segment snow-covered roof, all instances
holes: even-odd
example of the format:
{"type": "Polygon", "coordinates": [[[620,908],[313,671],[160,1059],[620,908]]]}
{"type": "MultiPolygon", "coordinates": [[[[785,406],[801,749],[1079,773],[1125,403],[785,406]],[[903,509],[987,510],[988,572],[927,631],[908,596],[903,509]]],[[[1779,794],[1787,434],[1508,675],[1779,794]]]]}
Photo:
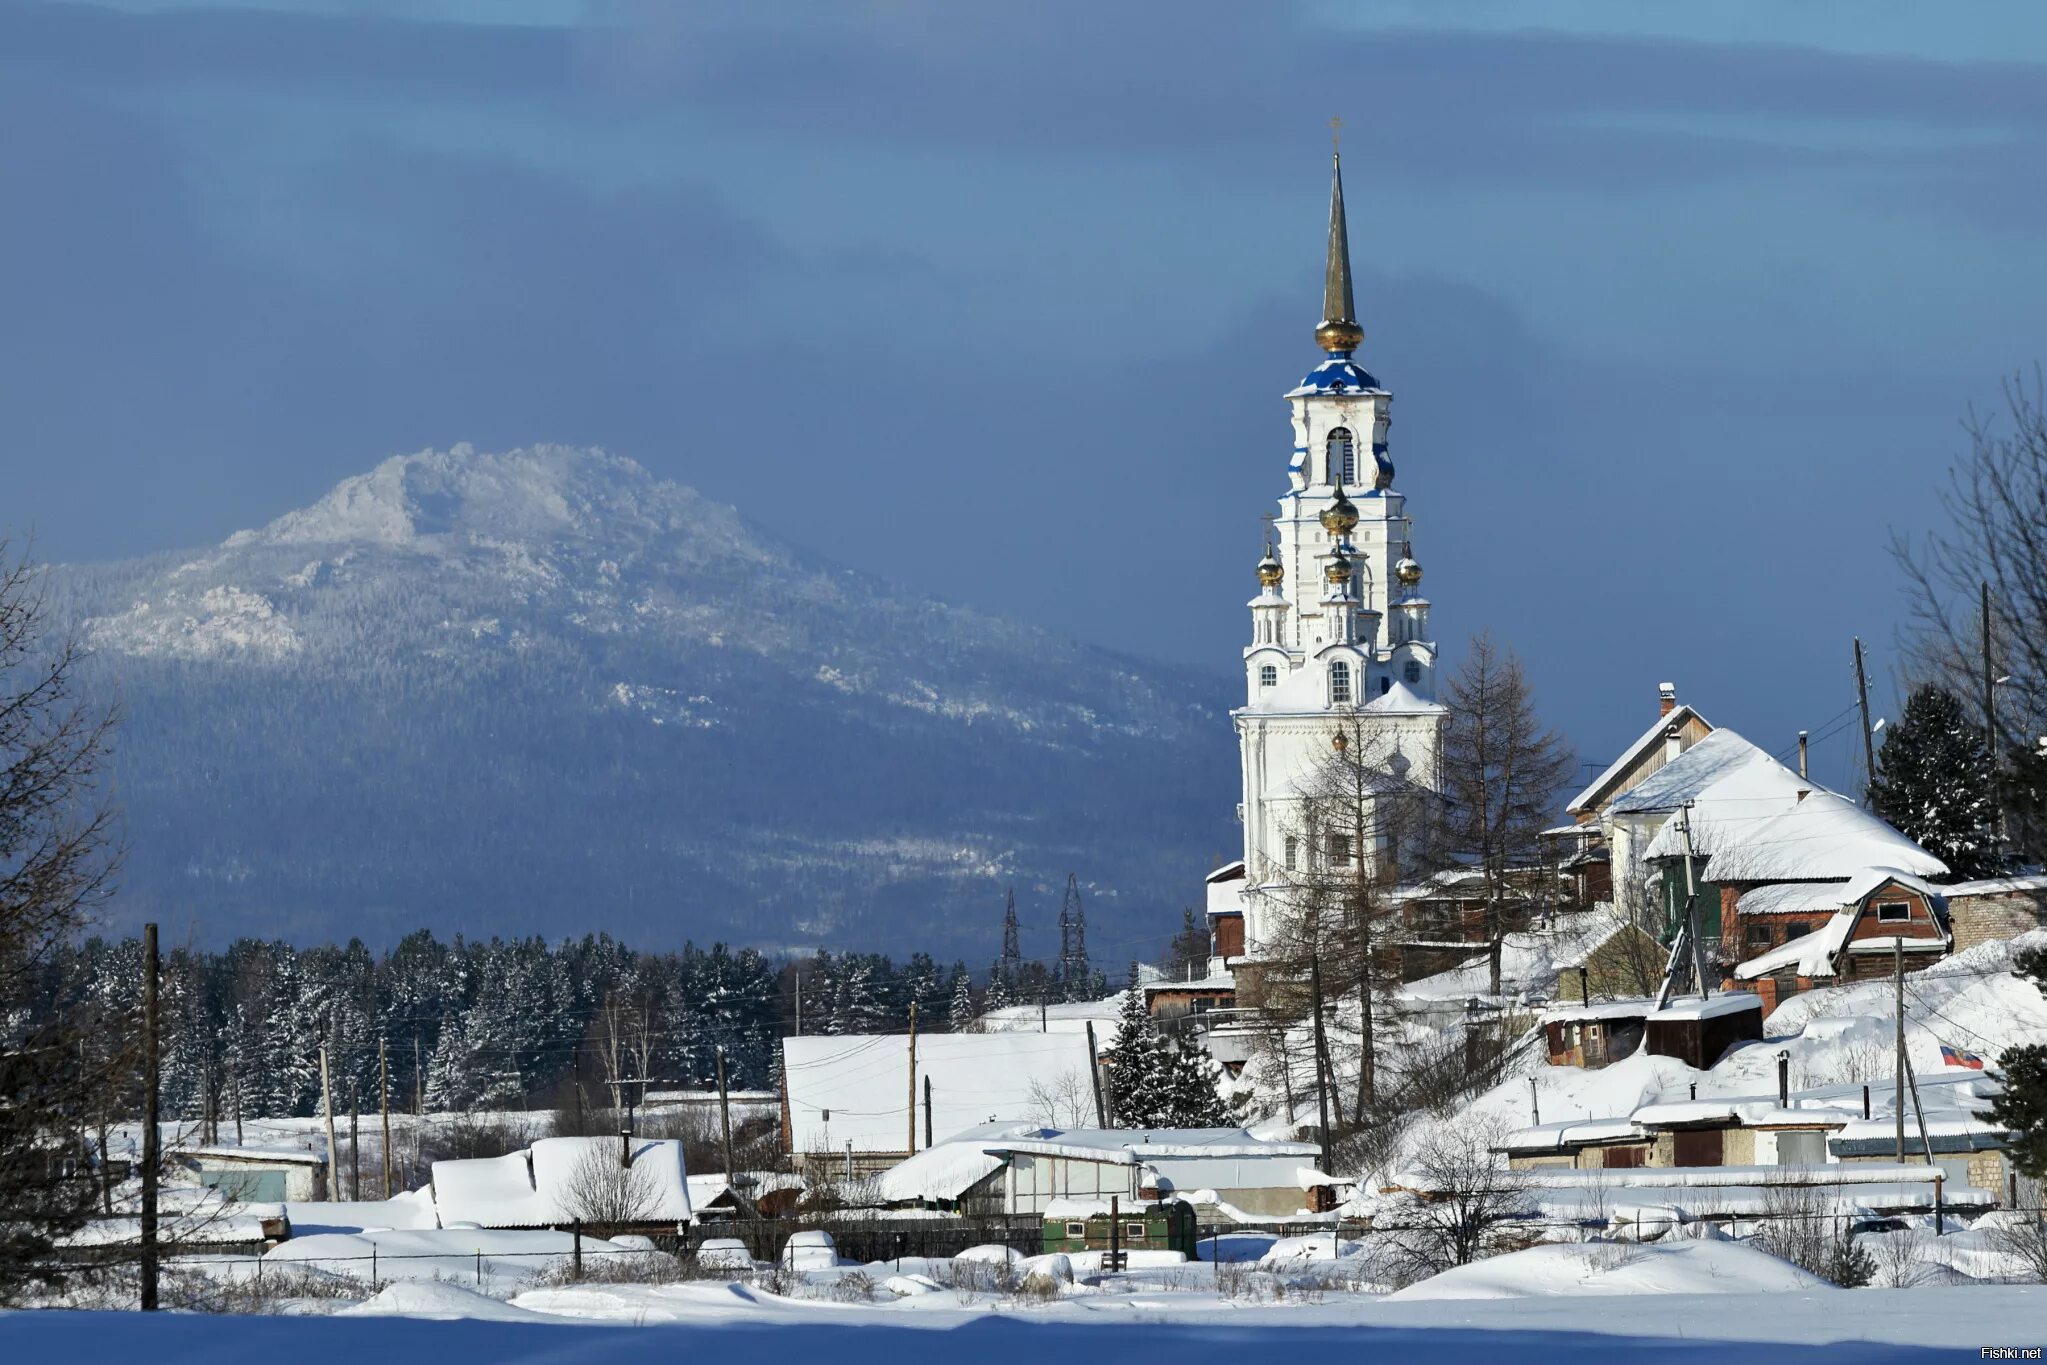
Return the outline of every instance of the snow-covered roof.
{"type": "Polygon", "coordinates": [[[1130,1164],[1173,1158],[1268,1157],[1318,1157],[1317,1144],[1259,1138],[1242,1128],[1206,1128],[1202,1129],[1083,1129],[1052,1131],[1036,1137],[1022,1137],[988,1142],[987,1147],[994,1150],[1130,1164]]]}
{"type": "Polygon", "coordinates": [[[1244,893],[1248,882],[1243,872],[1243,863],[1234,864],[1237,870],[1234,876],[1226,877],[1211,873],[1205,884],[1206,897],[1205,912],[1209,916],[1245,913],[1244,893]]]}
{"type": "Polygon", "coordinates": [[[1653,1021],[1696,1021],[1728,1016],[1749,1011],[1761,1012],[1762,1002],[1758,996],[1745,992],[1722,992],[1700,999],[1683,1000],[1672,1003],[1648,1016],[1653,1021]]]}
{"type": "Polygon", "coordinates": [[[1674,725],[1681,726],[1687,721],[1696,718],[1703,724],[1711,725],[1688,705],[1680,705],[1667,716],[1662,716],[1568,803],[1565,809],[1572,811],[1587,809],[1595,804],[1604,791],[1644,757],[1652,748],[1663,743],[1668,730],[1674,725]]]}
{"type": "MultiPolygon", "coordinates": [[[[782,1041],[793,1151],[842,1153],[850,1141],[855,1152],[903,1152],[908,1139],[909,1067],[907,1035],[793,1036],[782,1041]]],[[[926,1034],[917,1040],[919,1106],[924,1080],[931,1081],[933,1133],[945,1137],[988,1122],[1024,1122],[1037,1118],[1043,1102],[1035,1092],[1054,1090],[1074,1079],[1084,1088],[1089,1074],[1088,1042],[1077,1023],[1072,1031],[926,1034]]]]}
{"type": "Polygon", "coordinates": [[[1944,899],[1941,890],[1921,878],[1895,868],[1865,868],[1844,882],[1785,883],[1759,887],[1742,895],[1737,904],[1737,913],[1745,915],[1829,914],[1861,905],[1874,892],[1886,884],[1895,883],[1924,896],[1936,903],[1944,899]]]}
{"type": "Polygon", "coordinates": [[[1643,1019],[1657,1011],[1653,999],[1639,998],[1583,1003],[1564,1003],[1552,1005],[1542,1010],[1541,1019],[1542,1023],[1582,1022],[1632,1018],[1643,1019]]]}
{"type": "Polygon", "coordinates": [[[2047,891],[2047,872],[1948,884],[1939,889],[1947,896],[1982,896],[2047,891]]]}
{"type": "Polygon", "coordinates": [[[1447,706],[1422,698],[1400,679],[1393,679],[1387,690],[1361,707],[1361,711],[1371,714],[1435,715],[1447,713],[1447,706]]]}
{"type": "MultiPolygon", "coordinates": [[[[574,1189],[598,1163],[608,1167],[619,1161],[620,1140],[613,1137],[562,1137],[536,1140],[530,1148],[495,1158],[437,1161],[431,1164],[435,1207],[443,1227],[469,1222],[486,1228],[517,1228],[564,1224],[581,1215],[574,1189]]],[[[681,1142],[673,1139],[633,1139],[631,1144],[635,1183],[644,1191],[648,1222],[685,1222],[692,1217],[681,1142]]]]}
{"type": "Polygon", "coordinates": [[[877,1176],[871,1186],[875,1198],[884,1203],[905,1203],[932,1200],[956,1200],[978,1183],[1003,1168],[1007,1159],[989,1149],[1007,1139],[1049,1135],[1056,1131],[1027,1123],[980,1124],[918,1153],[877,1176]]]}
{"type": "Polygon", "coordinates": [[[1730,729],[1715,729],[1668,763],[1613,800],[1608,810],[1615,815],[1675,811],[1689,801],[1699,801],[1716,787],[1727,783],[1722,799],[1793,797],[1798,789],[1814,790],[1816,784],[1799,778],[1741,735],[1730,729]]]}
{"type": "Polygon", "coordinates": [[[1288,398],[1310,395],[1347,392],[1366,393],[1384,392],[1378,380],[1353,361],[1348,354],[1330,356],[1311,370],[1298,387],[1287,394],[1288,398]]]}
{"type": "Polygon", "coordinates": [[[205,1162],[235,1161],[260,1164],[269,1163],[321,1166],[327,1165],[324,1153],[292,1147],[180,1144],[167,1150],[168,1157],[185,1156],[205,1162]]]}
{"type": "Polygon", "coordinates": [[[1242,881],[1246,879],[1246,865],[1244,859],[1238,859],[1222,865],[1206,875],[1205,882],[1211,884],[1232,881],[1242,881]]]}
{"type": "Polygon", "coordinates": [[[1195,978],[1180,979],[1168,978],[1146,984],[1143,988],[1147,996],[1161,992],[1201,992],[1212,993],[1235,990],[1235,976],[1226,972],[1195,978]]]}
{"type": "Polygon", "coordinates": [[[1946,875],[1946,865],[1902,834],[1846,798],[1829,791],[1816,791],[1784,812],[1758,822],[1712,849],[1705,876],[1718,883],[1850,878],[1869,868],[1888,868],[1928,878],[1946,875]]]}
{"type": "Polygon", "coordinates": [[[1507,1132],[1497,1144],[1499,1151],[1514,1153],[1552,1152],[1583,1145],[1634,1140],[1644,1135],[1630,1118],[1620,1118],[1574,1119],[1521,1128],[1507,1132]]]}

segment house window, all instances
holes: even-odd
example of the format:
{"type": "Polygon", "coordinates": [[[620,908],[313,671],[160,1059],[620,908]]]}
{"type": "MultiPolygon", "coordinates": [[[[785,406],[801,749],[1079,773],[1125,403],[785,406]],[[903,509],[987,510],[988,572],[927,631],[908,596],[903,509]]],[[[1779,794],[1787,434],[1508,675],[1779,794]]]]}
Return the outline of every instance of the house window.
{"type": "Polygon", "coordinates": [[[1065,1224],[1065,1236],[1070,1239],[1085,1239],[1086,1231],[1086,1223],[1079,1221],[1070,1221],[1065,1224]]]}
{"type": "Polygon", "coordinates": [[[1123,1228],[1124,1240],[1132,1242],[1146,1240],[1146,1225],[1140,1222],[1125,1223],[1123,1228]]]}
{"type": "Polygon", "coordinates": [[[1751,948],[1768,947],[1773,939],[1770,928],[1766,923],[1751,923],[1746,926],[1744,938],[1746,945],[1751,948]]]}
{"type": "Polygon", "coordinates": [[[1909,903],[1897,902],[1890,902],[1877,905],[1877,920],[1882,923],[1899,923],[1908,922],[1911,918],[1911,907],[1909,903]]]}
{"type": "Polygon", "coordinates": [[[1420,663],[1415,660],[1408,660],[1404,666],[1403,675],[1408,685],[1416,685],[1421,681],[1422,671],[1420,663]]]}
{"type": "Polygon", "coordinates": [[[1293,835],[1288,835],[1284,837],[1283,854],[1283,859],[1285,870],[1292,871],[1297,869],[1298,855],[1299,846],[1297,837],[1293,835]]]}
{"type": "Polygon", "coordinates": [[[1331,861],[1334,866],[1347,867],[1351,865],[1351,838],[1347,835],[1333,835],[1330,842],[1331,861]]]}
{"type": "Polygon", "coordinates": [[[1326,445],[1328,478],[1330,482],[1352,486],[1356,484],[1356,468],[1355,443],[1349,428],[1337,427],[1330,432],[1326,445]]]}
{"type": "Polygon", "coordinates": [[[1811,924],[1804,922],[1790,922],[1785,927],[1785,938],[1786,942],[1802,937],[1811,932],[1811,924]]]}
{"type": "Polygon", "coordinates": [[[1271,687],[1277,685],[1278,677],[1276,665],[1268,664],[1261,666],[1259,670],[1259,682],[1262,687],[1271,687]]]}
{"type": "Polygon", "coordinates": [[[1331,703],[1337,705],[1349,705],[1352,700],[1351,671],[1348,662],[1337,660],[1330,665],[1329,675],[1331,703]]]}

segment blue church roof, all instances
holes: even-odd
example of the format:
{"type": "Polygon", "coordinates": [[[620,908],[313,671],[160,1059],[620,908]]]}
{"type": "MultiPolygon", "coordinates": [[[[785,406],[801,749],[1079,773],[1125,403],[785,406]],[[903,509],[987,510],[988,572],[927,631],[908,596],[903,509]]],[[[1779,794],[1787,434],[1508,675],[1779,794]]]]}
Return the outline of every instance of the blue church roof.
{"type": "Polygon", "coordinates": [[[1299,387],[1290,393],[1289,397],[1306,393],[1331,393],[1373,391],[1381,391],[1381,386],[1375,377],[1354,362],[1348,354],[1332,354],[1306,376],[1299,387]]]}

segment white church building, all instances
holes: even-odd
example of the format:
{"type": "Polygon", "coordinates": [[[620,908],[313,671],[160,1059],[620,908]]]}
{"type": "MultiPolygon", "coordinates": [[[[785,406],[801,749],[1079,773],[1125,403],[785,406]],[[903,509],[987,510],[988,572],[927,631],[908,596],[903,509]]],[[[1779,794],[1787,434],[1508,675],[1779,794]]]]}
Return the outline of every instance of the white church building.
{"type": "Polygon", "coordinates": [[[1363,338],[1355,316],[1339,158],[1333,172],[1322,318],[1314,333],[1325,358],[1288,394],[1294,437],[1287,481],[1257,575],[1259,594],[1250,600],[1251,642],[1243,651],[1246,702],[1232,713],[1240,744],[1243,857],[1208,878],[1208,910],[1217,956],[1212,978],[1256,959],[1279,925],[1286,874],[1312,859],[1373,861],[1381,850],[1302,837],[1305,786],[1341,735],[1362,735],[1408,788],[1437,791],[1446,709],[1435,700],[1438,657],[1413,547],[1412,523],[1388,453],[1391,393],[1353,358],[1363,338]]]}

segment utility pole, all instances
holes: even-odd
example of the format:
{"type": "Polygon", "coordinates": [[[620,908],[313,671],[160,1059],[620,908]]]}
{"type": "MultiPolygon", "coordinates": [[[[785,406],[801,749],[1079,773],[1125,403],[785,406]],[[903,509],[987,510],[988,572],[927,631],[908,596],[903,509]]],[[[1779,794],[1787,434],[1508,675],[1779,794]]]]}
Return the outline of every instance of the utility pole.
{"type": "Polygon", "coordinates": [[[802,1013],[801,977],[799,969],[794,974],[794,1034],[799,1037],[803,1035],[802,1013]]]}
{"type": "Polygon", "coordinates": [[[1865,767],[1865,786],[1862,800],[1865,807],[1873,807],[1873,787],[1875,779],[1875,764],[1873,738],[1868,703],[1863,651],[1858,637],[1854,643],[1854,662],[1858,704],[1860,715],[1865,767]]]}
{"type": "Polygon", "coordinates": [[[331,1021],[323,1029],[320,1053],[322,1100],[327,1151],[328,1198],[329,1202],[338,1202],[339,1171],[336,1162],[337,1146],[335,1130],[330,1067],[330,1043],[331,1021]]]}
{"type": "Polygon", "coordinates": [[[2000,762],[1995,700],[1996,681],[1993,670],[1992,647],[1992,621],[1988,582],[1980,583],[1980,619],[1981,659],[1986,746],[1989,764],[1990,828],[1994,853],[2001,853],[2003,838],[2003,815],[1999,783],[2000,762]]]}
{"type": "Polygon", "coordinates": [[[912,1155],[916,1153],[917,1043],[917,1003],[913,999],[908,1006],[909,1031],[908,1040],[908,1096],[906,1113],[907,1129],[907,1152],[912,1155]]]}
{"type": "Polygon", "coordinates": [[[1094,1022],[1089,1020],[1084,1023],[1090,1062],[1090,1082],[1098,1128],[1107,1129],[1105,1109],[1094,1022]]]}
{"type": "Polygon", "coordinates": [[[1893,940],[1895,992],[1895,1142],[1894,1159],[1901,1164],[1904,1160],[1905,1142],[1905,1097],[1906,1083],[1904,990],[1902,940],[1902,934],[1893,940]]]}
{"type": "MultiPolygon", "coordinates": [[[[415,1036],[414,1043],[415,1062],[414,1079],[414,1115],[416,1119],[423,1118],[424,1113],[423,1100],[423,1072],[422,1053],[420,1040],[415,1036]]],[[[445,1018],[442,1025],[445,1029],[445,1018]]]]}
{"type": "Polygon", "coordinates": [[[393,1176],[386,1039],[380,1036],[378,1050],[379,1093],[382,1136],[382,1175],[383,1197],[388,1200],[393,1197],[393,1176]]]}
{"type": "MultiPolygon", "coordinates": [[[[140,1307],[144,1312],[158,1309],[158,1194],[160,1158],[159,1108],[160,1054],[158,973],[159,969],[158,928],[153,921],[143,927],[142,1025],[143,1029],[143,1102],[141,1154],[141,1203],[139,1221],[140,1261],[140,1307]]],[[[108,1161],[108,1154],[102,1149],[101,1161],[108,1161]]]]}
{"type": "Polygon", "coordinates": [[[360,1116],[359,1091],[352,1082],[350,1110],[350,1197],[352,1201],[360,1201],[359,1120],[360,1116]]]}
{"type": "Polygon", "coordinates": [[[927,1149],[934,1145],[933,1136],[933,1097],[932,1080],[928,1072],[923,1080],[925,1127],[925,1144],[927,1149]]]}
{"type": "Polygon", "coordinates": [[[1697,915],[1697,891],[1694,875],[1695,854],[1689,815],[1692,803],[1688,800],[1680,809],[1681,825],[1685,840],[1686,922],[1692,944],[1695,974],[1702,999],[1709,998],[1710,992],[1707,977],[1707,960],[1697,915]]]}
{"type": "Polygon", "coordinates": [[[721,1043],[715,1050],[716,1072],[720,1109],[722,1142],[728,1185],[737,1178],[734,1166],[724,1048],[721,1043]]]}

